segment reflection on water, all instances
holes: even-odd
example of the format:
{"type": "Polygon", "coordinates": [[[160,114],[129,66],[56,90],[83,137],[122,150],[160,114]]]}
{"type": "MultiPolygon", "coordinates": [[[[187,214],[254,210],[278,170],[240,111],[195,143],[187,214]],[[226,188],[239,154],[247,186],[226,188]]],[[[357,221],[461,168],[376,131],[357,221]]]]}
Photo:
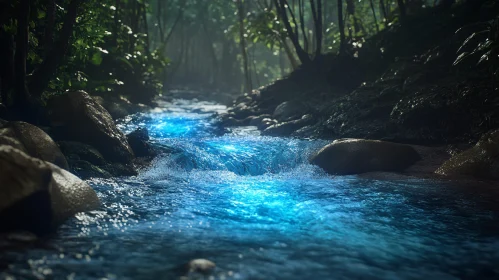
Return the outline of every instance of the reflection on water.
{"type": "Polygon", "coordinates": [[[180,102],[159,112],[127,118],[119,127],[128,132],[139,126],[147,126],[156,144],[174,147],[175,153],[158,157],[152,166],[136,177],[109,180],[95,179],[88,181],[95,188],[106,207],[101,210],[79,215],[65,224],[53,238],[29,251],[9,250],[3,252],[0,261],[9,265],[0,276],[13,276],[20,279],[174,279],[179,278],[177,267],[193,258],[208,258],[218,264],[214,279],[495,279],[499,276],[499,214],[496,190],[424,180],[412,180],[391,182],[362,179],[355,176],[331,177],[307,163],[308,157],[326,142],[256,136],[253,129],[239,129],[225,136],[214,136],[216,128],[211,122],[210,114],[221,107],[180,102]]]}

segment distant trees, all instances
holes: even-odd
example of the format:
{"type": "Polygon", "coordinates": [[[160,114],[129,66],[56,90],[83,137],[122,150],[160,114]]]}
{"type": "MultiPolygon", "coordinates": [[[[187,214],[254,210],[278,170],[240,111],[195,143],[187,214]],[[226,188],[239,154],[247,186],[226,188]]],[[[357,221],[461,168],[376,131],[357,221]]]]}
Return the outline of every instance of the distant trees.
{"type": "Polygon", "coordinates": [[[64,91],[66,89],[82,89],[97,93],[104,93],[119,90],[121,94],[140,91],[140,98],[136,94],[137,99],[145,102],[159,92],[161,86],[158,80],[159,74],[166,66],[166,59],[149,45],[149,30],[147,19],[150,12],[147,0],[70,0],[60,1],[50,0],[42,1],[20,0],[18,1],[1,1],[0,49],[2,53],[0,67],[1,102],[27,117],[34,107],[40,107],[45,93],[64,91]]]}
{"type": "Polygon", "coordinates": [[[147,102],[162,90],[163,84],[197,84],[227,90],[249,90],[267,83],[290,71],[321,57],[325,52],[337,52],[343,55],[355,54],[366,38],[399,21],[404,23],[415,7],[430,6],[450,7],[455,0],[399,0],[395,2],[384,0],[250,0],[98,0],[47,0],[41,1],[20,0],[16,1],[0,1],[0,101],[11,107],[28,108],[26,104],[40,102],[45,94],[70,89],[82,89],[99,94],[118,94],[127,96],[137,102],[147,102]]]}

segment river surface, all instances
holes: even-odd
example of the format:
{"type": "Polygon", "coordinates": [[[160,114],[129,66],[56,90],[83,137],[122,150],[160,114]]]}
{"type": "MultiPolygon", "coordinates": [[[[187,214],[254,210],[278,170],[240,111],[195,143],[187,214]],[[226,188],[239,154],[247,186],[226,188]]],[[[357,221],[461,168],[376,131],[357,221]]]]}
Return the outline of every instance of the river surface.
{"type": "MultiPolygon", "coordinates": [[[[149,168],[142,170],[138,176],[108,180],[92,179],[87,182],[94,187],[105,206],[101,210],[78,215],[63,225],[53,237],[34,248],[3,251],[0,259],[7,267],[0,276],[7,279],[177,279],[181,276],[178,267],[192,259],[205,258],[214,261],[218,267],[208,279],[486,279],[499,279],[499,191],[470,183],[456,183],[417,179],[387,181],[362,178],[357,176],[329,176],[307,162],[308,157],[327,142],[322,141],[264,137],[251,127],[234,129],[221,136],[213,122],[212,113],[223,111],[226,107],[202,102],[177,101],[151,113],[132,116],[120,122],[120,128],[128,133],[138,127],[147,127],[155,145],[169,147],[173,152],[158,157],[149,168]]],[[[199,275],[189,275],[193,279],[204,279],[199,275]]]]}

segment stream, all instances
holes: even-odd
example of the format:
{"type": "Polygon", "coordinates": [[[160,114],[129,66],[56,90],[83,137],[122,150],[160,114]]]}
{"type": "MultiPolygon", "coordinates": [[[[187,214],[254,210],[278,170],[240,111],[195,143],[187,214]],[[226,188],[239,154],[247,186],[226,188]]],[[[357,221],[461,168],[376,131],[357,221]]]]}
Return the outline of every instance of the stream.
{"type": "Polygon", "coordinates": [[[131,116],[119,122],[119,128],[128,133],[139,127],[147,127],[154,145],[168,147],[173,151],[158,157],[136,177],[87,180],[96,190],[105,207],[98,211],[80,214],[65,223],[44,245],[26,250],[9,250],[1,253],[0,262],[8,264],[0,278],[5,279],[179,279],[178,267],[192,259],[205,258],[218,264],[210,279],[499,279],[499,190],[491,187],[477,187],[471,182],[458,183],[435,181],[426,179],[378,180],[355,176],[330,176],[307,162],[310,156],[328,142],[322,141],[260,136],[255,127],[239,127],[221,135],[212,118],[212,113],[224,111],[226,107],[212,103],[177,100],[149,113],[131,116]]]}

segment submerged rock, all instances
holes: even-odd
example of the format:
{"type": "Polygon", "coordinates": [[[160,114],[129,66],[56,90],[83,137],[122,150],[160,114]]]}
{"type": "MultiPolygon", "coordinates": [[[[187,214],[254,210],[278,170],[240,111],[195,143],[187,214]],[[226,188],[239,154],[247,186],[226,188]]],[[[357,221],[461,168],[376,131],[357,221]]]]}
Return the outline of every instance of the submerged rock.
{"type": "Polygon", "coordinates": [[[53,164],[34,158],[10,146],[0,145],[0,231],[26,230],[41,236],[48,233],[68,218],[79,212],[96,209],[100,206],[100,202],[94,190],[87,184],[75,176],[53,164]]]}
{"type": "Polygon", "coordinates": [[[436,173],[445,176],[470,176],[478,178],[493,179],[499,179],[499,129],[483,135],[482,137],[475,146],[456,155],[444,163],[441,167],[437,169],[436,173]]]}
{"type": "MultiPolygon", "coordinates": [[[[64,169],[69,169],[68,163],[66,158],[57,145],[48,134],[36,126],[23,122],[9,122],[0,132],[0,134],[9,137],[18,141],[24,148],[21,148],[18,144],[13,142],[11,143],[14,147],[26,152],[31,156],[54,164],[64,169]]],[[[7,144],[8,140],[4,139],[4,144],[7,144]]]]}
{"type": "Polygon", "coordinates": [[[195,259],[190,261],[187,265],[187,269],[188,273],[198,273],[205,274],[205,275],[210,273],[216,268],[216,264],[213,262],[209,260],[205,259],[195,259]]]}
{"type": "Polygon", "coordinates": [[[323,168],[327,173],[337,175],[346,175],[357,174],[376,171],[399,172],[403,171],[422,158],[412,146],[381,141],[357,139],[346,139],[344,140],[337,140],[321,149],[311,160],[311,163],[323,168]]]}
{"type": "Polygon", "coordinates": [[[100,105],[85,92],[81,91],[70,92],[53,97],[48,102],[49,117],[53,125],[57,130],[59,135],[62,140],[70,140],[82,142],[94,146],[104,155],[107,160],[115,162],[130,163],[134,156],[125,136],[116,126],[110,114],[100,105]]]}

